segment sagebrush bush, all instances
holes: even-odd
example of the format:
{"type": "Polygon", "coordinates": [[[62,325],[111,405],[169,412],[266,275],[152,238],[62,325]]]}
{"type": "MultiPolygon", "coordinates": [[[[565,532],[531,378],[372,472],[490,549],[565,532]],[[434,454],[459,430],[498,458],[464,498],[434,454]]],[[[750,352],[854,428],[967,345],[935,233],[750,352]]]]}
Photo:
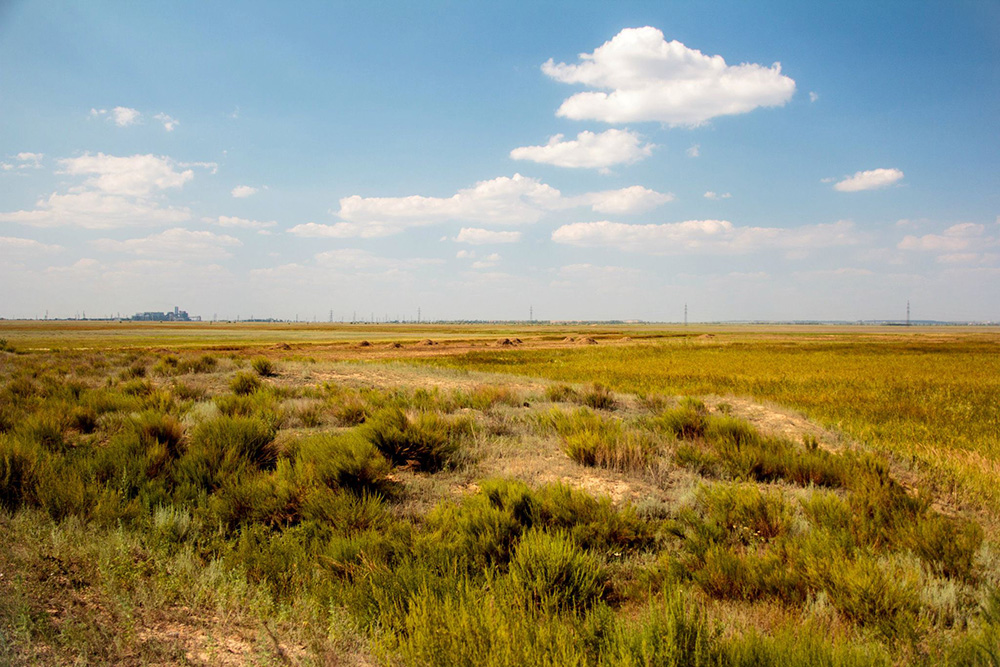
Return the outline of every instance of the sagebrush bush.
{"type": "Polygon", "coordinates": [[[436,471],[454,462],[463,440],[471,434],[472,422],[466,418],[446,418],[435,412],[423,412],[412,418],[397,408],[388,408],[377,413],[367,420],[363,428],[365,436],[393,465],[408,465],[417,470],[436,471]]]}
{"type": "Polygon", "coordinates": [[[37,500],[36,493],[38,467],[43,464],[43,453],[37,443],[19,438],[0,435],[0,506],[11,511],[15,510],[23,504],[34,504],[37,500]]]}
{"type": "Polygon", "coordinates": [[[262,377],[271,377],[277,375],[277,368],[275,363],[271,360],[265,357],[257,357],[251,360],[251,366],[258,375],[262,377]]]}
{"type": "Polygon", "coordinates": [[[552,402],[579,402],[579,393],[572,387],[565,384],[554,384],[546,387],[545,391],[545,395],[548,400],[552,402]]]}
{"type": "Polygon", "coordinates": [[[232,392],[239,396],[243,396],[251,394],[258,391],[263,385],[256,375],[245,372],[238,372],[230,381],[229,386],[232,392]]]}
{"type": "Polygon", "coordinates": [[[579,400],[586,406],[592,409],[599,410],[615,410],[617,407],[617,403],[609,388],[599,383],[594,383],[585,388],[579,400]]]}
{"type": "Polygon", "coordinates": [[[195,488],[212,491],[219,487],[227,477],[237,475],[246,470],[265,469],[273,468],[277,455],[272,445],[276,432],[272,426],[257,418],[223,416],[199,424],[192,434],[190,442],[184,454],[177,460],[176,471],[178,482],[190,484],[195,488]]]}
{"type": "Polygon", "coordinates": [[[390,464],[371,442],[360,434],[351,432],[337,435],[327,434],[311,436],[298,442],[295,464],[297,474],[301,480],[310,480],[328,487],[348,490],[358,495],[369,494],[386,494],[391,490],[392,484],[389,479],[391,468],[390,464]]]}
{"type": "Polygon", "coordinates": [[[522,537],[511,560],[507,577],[504,582],[505,588],[518,602],[532,607],[555,610],[588,608],[603,596],[606,580],[606,575],[598,559],[583,550],[564,534],[531,530],[522,537]]]}
{"type": "Polygon", "coordinates": [[[702,402],[691,399],[685,399],[678,407],[666,410],[659,414],[654,422],[657,427],[677,438],[689,440],[703,436],[708,424],[707,410],[702,402]]]}

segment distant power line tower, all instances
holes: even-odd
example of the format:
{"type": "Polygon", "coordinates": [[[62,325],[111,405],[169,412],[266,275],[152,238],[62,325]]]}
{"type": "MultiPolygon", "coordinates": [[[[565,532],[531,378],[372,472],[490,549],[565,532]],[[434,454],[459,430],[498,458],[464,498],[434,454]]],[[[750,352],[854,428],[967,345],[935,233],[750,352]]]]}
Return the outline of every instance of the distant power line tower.
{"type": "Polygon", "coordinates": [[[329,314],[329,322],[332,323],[333,321],[333,309],[330,309],[329,314]]]}
{"type": "Polygon", "coordinates": [[[684,325],[687,326],[688,324],[688,307],[686,303],[685,302],[684,309],[684,325]]]}
{"type": "Polygon", "coordinates": [[[533,322],[534,321],[533,314],[533,305],[529,307],[529,322],[533,322]]]}
{"type": "Polygon", "coordinates": [[[420,323],[421,321],[421,309],[422,308],[418,307],[417,312],[417,323],[420,323]]]}
{"type": "Polygon", "coordinates": [[[906,309],[906,326],[909,327],[910,325],[910,303],[908,299],[906,309]]]}

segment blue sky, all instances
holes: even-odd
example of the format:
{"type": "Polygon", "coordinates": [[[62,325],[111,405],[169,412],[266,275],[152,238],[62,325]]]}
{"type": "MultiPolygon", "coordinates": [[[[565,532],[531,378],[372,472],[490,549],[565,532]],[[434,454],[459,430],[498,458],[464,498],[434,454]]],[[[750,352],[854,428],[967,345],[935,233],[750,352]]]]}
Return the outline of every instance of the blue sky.
{"type": "Polygon", "coordinates": [[[0,2],[0,317],[95,316],[179,307],[206,317],[379,317],[473,319],[536,318],[681,320],[686,302],[693,320],[902,318],[909,299],[915,318],[1000,320],[1000,3],[982,2],[431,3],[208,3],[0,2]]]}

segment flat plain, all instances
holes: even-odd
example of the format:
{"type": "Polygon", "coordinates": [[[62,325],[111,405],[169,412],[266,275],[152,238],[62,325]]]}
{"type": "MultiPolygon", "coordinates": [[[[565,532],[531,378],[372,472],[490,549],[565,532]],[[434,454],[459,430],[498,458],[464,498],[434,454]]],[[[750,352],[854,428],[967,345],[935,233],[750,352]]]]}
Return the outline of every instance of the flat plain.
{"type": "Polygon", "coordinates": [[[16,664],[1000,664],[1000,330],[981,327],[542,325],[371,325],[230,323],[0,322],[0,659],[16,664]]]}

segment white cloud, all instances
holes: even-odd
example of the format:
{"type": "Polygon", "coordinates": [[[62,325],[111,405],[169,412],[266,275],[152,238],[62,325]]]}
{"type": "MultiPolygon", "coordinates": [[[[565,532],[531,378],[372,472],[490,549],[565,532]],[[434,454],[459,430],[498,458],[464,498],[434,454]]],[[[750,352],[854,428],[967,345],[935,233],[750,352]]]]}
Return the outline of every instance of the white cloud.
{"type": "Polygon", "coordinates": [[[481,260],[472,263],[470,268],[477,269],[481,269],[492,268],[498,265],[501,260],[501,256],[496,253],[492,253],[481,260]]]}
{"type": "Polygon", "coordinates": [[[852,223],[847,221],[790,228],[739,227],[726,220],[693,220],[675,223],[655,224],[629,224],[605,221],[574,223],[560,227],[553,232],[552,240],[558,243],[583,247],[608,247],[626,251],[654,255],[666,255],[696,253],[723,254],[739,254],[768,249],[780,249],[788,251],[798,251],[856,244],[860,241],[852,223]]]}
{"type": "Polygon", "coordinates": [[[984,225],[975,223],[966,222],[953,225],[947,228],[943,233],[948,236],[966,238],[982,236],[986,230],[984,225]]]}
{"type": "Polygon", "coordinates": [[[178,171],[176,162],[167,157],[149,154],[120,157],[100,153],[93,155],[88,153],[80,157],[60,159],[61,173],[73,175],[93,175],[84,184],[109,194],[137,197],[144,197],[156,190],[179,188],[194,177],[193,170],[178,171]]]}
{"type": "Polygon", "coordinates": [[[928,234],[920,236],[910,235],[905,236],[897,245],[898,249],[907,250],[947,253],[955,257],[961,251],[969,249],[981,249],[994,246],[997,242],[995,238],[985,236],[985,225],[973,223],[958,223],[947,228],[940,234],[928,234]]]}
{"type": "Polygon", "coordinates": [[[0,252],[5,256],[32,254],[52,253],[62,250],[62,246],[44,244],[32,239],[13,237],[0,236],[0,252]]]}
{"type": "Polygon", "coordinates": [[[297,225],[289,229],[288,233],[303,238],[378,238],[388,236],[402,231],[403,227],[399,226],[382,225],[376,223],[360,224],[356,223],[340,222],[332,224],[325,224],[310,222],[297,225]]]}
{"type": "Polygon", "coordinates": [[[373,224],[377,226],[402,228],[451,221],[479,222],[503,225],[533,223],[540,219],[545,211],[562,205],[560,191],[535,179],[516,174],[512,177],[501,177],[477,183],[471,188],[461,190],[451,197],[444,198],[420,196],[363,198],[357,195],[341,199],[338,215],[347,222],[373,224]]]}
{"type": "Polygon", "coordinates": [[[545,74],[560,82],[582,84],[600,91],[578,93],[566,99],[557,111],[557,115],[578,120],[590,119],[613,123],[656,121],[674,125],[695,126],[718,116],[745,113],[757,108],[784,105],[795,92],[795,81],[781,74],[778,62],[769,68],[754,64],[727,65],[721,56],[708,56],[677,41],[667,42],[659,29],[648,27],[625,29],[591,53],[580,54],[581,64],[554,63],[552,58],[541,66],[545,74]]]}
{"type": "Polygon", "coordinates": [[[180,124],[178,120],[164,113],[159,113],[154,116],[154,119],[160,121],[167,132],[171,132],[180,124]]]}
{"type": "Polygon", "coordinates": [[[605,169],[613,165],[634,163],[652,154],[653,144],[642,145],[640,136],[628,130],[611,129],[598,134],[588,131],[584,131],[578,134],[576,139],[564,141],[562,133],[551,137],[546,145],[514,148],[510,153],[510,157],[517,160],[527,160],[564,167],[605,169]]]}
{"type": "Polygon", "coordinates": [[[463,249],[456,252],[456,258],[461,259],[468,259],[476,257],[476,252],[473,250],[469,250],[463,249]]]}
{"type": "Polygon", "coordinates": [[[219,216],[216,218],[202,218],[203,221],[212,224],[216,224],[222,227],[241,228],[262,230],[276,226],[278,222],[272,221],[260,221],[228,216],[219,216]]]}
{"type": "Polygon", "coordinates": [[[706,191],[703,196],[707,199],[713,200],[728,199],[732,197],[731,193],[728,192],[720,194],[713,191],[706,191]]]}
{"type": "Polygon", "coordinates": [[[160,200],[161,191],[179,188],[194,177],[194,172],[166,157],[143,155],[122,157],[99,154],[57,160],[60,169],[57,173],[85,178],[82,185],[72,186],[64,193],[54,193],[37,201],[35,209],[0,213],[0,221],[16,222],[29,225],[47,227],[70,225],[93,229],[106,229],[135,225],[160,224],[175,224],[190,218],[190,211],[186,208],[164,206],[160,200]]]}
{"type": "Polygon", "coordinates": [[[121,241],[109,239],[100,239],[93,242],[94,246],[102,251],[127,253],[147,257],[201,261],[226,258],[231,256],[230,248],[242,246],[242,242],[233,237],[206,231],[193,231],[181,228],[172,228],[151,236],[121,241]]]}
{"type": "Polygon", "coordinates": [[[299,224],[287,231],[301,237],[356,238],[377,238],[399,233],[406,229],[454,221],[480,224],[486,226],[528,224],[537,222],[550,212],[585,206],[607,213],[628,213],[646,210],[673,199],[673,195],[661,193],[639,186],[569,197],[565,197],[556,189],[535,179],[516,174],[512,177],[501,177],[476,183],[473,187],[464,189],[449,197],[430,197],[418,195],[403,197],[379,197],[365,198],[355,195],[341,199],[338,214],[342,220],[331,224],[311,223],[299,224]]]}
{"type": "Polygon", "coordinates": [[[613,214],[625,214],[645,212],[663,204],[674,200],[674,195],[670,193],[660,193],[642,186],[632,186],[620,189],[584,194],[576,200],[590,206],[594,211],[613,214]]]}
{"type": "Polygon", "coordinates": [[[900,181],[904,176],[903,172],[894,168],[880,168],[872,170],[856,172],[854,175],[836,183],[834,187],[837,191],[848,192],[878,189],[886,187],[900,181]]]}
{"type": "Polygon", "coordinates": [[[816,93],[810,90],[809,95],[810,102],[815,102],[819,99],[819,95],[816,93]]]}
{"type": "Polygon", "coordinates": [[[145,200],[105,194],[92,190],[79,193],[62,194],[54,193],[47,198],[38,200],[35,210],[0,213],[0,222],[14,222],[39,227],[74,226],[89,229],[109,229],[129,226],[175,224],[190,219],[191,213],[189,209],[181,207],[167,207],[145,200]]]}
{"type": "Polygon", "coordinates": [[[518,231],[494,231],[478,228],[462,228],[455,239],[456,242],[465,243],[476,245],[506,243],[514,243],[520,241],[522,234],[518,231]]]}
{"type": "Polygon", "coordinates": [[[231,192],[232,197],[237,198],[246,198],[258,193],[258,188],[246,185],[240,185],[233,188],[231,192]]]}
{"type": "Polygon", "coordinates": [[[694,144],[685,151],[687,156],[694,158],[700,156],[700,144],[694,144]]]}
{"type": "Polygon", "coordinates": [[[17,160],[22,163],[17,168],[24,169],[30,168],[37,169],[42,167],[41,161],[44,156],[42,153],[22,152],[15,156],[17,160]]]}
{"type": "Polygon", "coordinates": [[[137,123],[141,121],[141,113],[135,109],[126,107],[118,106],[111,110],[110,115],[114,123],[120,127],[126,127],[137,123]]]}

